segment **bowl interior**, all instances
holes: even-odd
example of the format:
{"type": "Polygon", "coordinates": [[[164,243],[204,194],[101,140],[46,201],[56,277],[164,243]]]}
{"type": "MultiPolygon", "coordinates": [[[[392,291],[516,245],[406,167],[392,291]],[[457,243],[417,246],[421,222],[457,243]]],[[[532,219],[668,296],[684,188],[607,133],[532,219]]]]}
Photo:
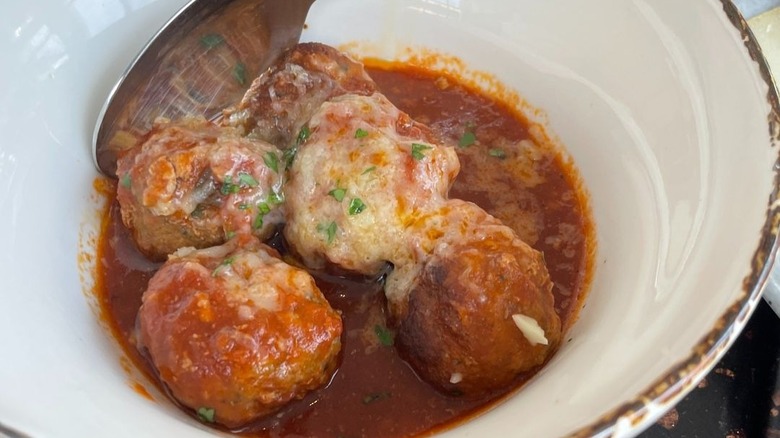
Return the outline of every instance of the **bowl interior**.
{"type": "MultiPolygon", "coordinates": [[[[403,59],[427,49],[460,58],[468,71],[487,71],[524,98],[526,110],[570,153],[590,194],[599,239],[595,275],[587,303],[559,353],[521,392],[481,417],[446,433],[452,436],[510,435],[559,436],[572,433],[636,398],[694,353],[696,345],[726,312],[747,295],[742,286],[763,231],[776,156],[767,131],[767,87],[717,0],[699,2],[596,0],[590,2],[482,0],[321,0],[313,6],[302,39],[346,47],[356,55],[403,59]]],[[[137,0],[94,4],[79,0],[45,7],[33,4],[14,5],[0,22],[14,37],[0,40],[0,48],[11,60],[0,76],[9,87],[0,94],[0,126],[8,137],[0,154],[0,240],[0,264],[5,281],[0,318],[1,348],[14,356],[0,365],[0,422],[35,436],[92,436],[109,430],[115,436],[173,435],[206,436],[213,433],[180,413],[149,385],[154,401],[137,394],[132,385],[145,382],[128,365],[90,306],[95,243],[101,198],[94,194],[90,139],[97,113],[114,81],[146,40],[183,2],[179,0],[137,0]]],[[[615,431],[633,433],[669,401],[648,404],[650,415],[637,426],[620,421],[615,431]]],[[[698,375],[715,360],[701,359],[698,375]]]]}

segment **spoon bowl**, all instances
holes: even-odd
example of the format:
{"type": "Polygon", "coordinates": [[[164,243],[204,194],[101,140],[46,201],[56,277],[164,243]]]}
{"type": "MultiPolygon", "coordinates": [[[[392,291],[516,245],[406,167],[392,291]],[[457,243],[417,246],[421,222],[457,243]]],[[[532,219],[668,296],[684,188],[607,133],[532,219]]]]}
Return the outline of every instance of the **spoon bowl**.
{"type": "Polygon", "coordinates": [[[239,100],[253,79],[283,51],[297,42],[300,37],[307,13],[314,0],[191,0],[176,13],[152,38],[131,63],[111,91],[99,115],[93,137],[93,158],[96,166],[105,175],[115,177],[117,156],[123,150],[133,146],[139,137],[149,130],[157,117],[178,118],[186,116],[202,116],[208,119],[218,118],[225,107],[239,100]]]}

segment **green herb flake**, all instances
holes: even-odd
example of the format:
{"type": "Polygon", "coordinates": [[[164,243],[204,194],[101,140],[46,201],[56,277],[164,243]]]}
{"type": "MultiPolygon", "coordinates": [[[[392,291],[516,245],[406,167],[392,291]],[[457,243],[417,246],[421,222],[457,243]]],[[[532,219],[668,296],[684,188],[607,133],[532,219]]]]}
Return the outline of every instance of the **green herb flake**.
{"type": "Polygon", "coordinates": [[[220,192],[224,195],[227,195],[239,192],[239,186],[233,183],[232,176],[228,175],[224,179],[220,192]]]}
{"type": "Polygon", "coordinates": [[[240,210],[246,210],[250,208],[249,204],[243,203],[241,203],[236,207],[240,210]]]}
{"type": "Polygon", "coordinates": [[[231,240],[236,235],[235,231],[226,231],[225,236],[226,240],[231,240]]]}
{"type": "Polygon", "coordinates": [[[424,151],[432,149],[432,147],[424,144],[412,143],[411,148],[411,154],[414,159],[419,161],[424,158],[424,151]]]}
{"type": "Polygon", "coordinates": [[[346,189],[342,188],[336,188],[327,193],[334,198],[339,202],[343,201],[344,198],[346,194],[346,189]]]}
{"type": "Polygon", "coordinates": [[[206,407],[200,407],[196,412],[199,419],[204,422],[211,423],[215,423],[215,409],[206,407]]]}
{"type": "Polygon", "coordinates": [[[394,343],[394,336],[392,332],[387,328],[381,325],[374,325],[374,331],[381,344],[384,346],[392,346],[394,343]]]}
{"type": "Polygon", "coordinates": [[[264,224],[264,214],[260,213],[255,217],[255,218],[252,225],[253,229],[254,229],[258,230],[262,228],[264,224]]]}
{"type": "Polygon", "coordinates": [[[294,161],[298,149],[297,145],[296,145],[289,148],[284,151],[282,157],[285,164],[287,168],[291,167],[294,161]]]}
{"type": "Polygon", "coordinates": [[[246,84],[246,67],[244,63],[238,62],[234,67],[232,73],[233,78],[242,86],[246,84]]]}
{"type": "Polygon", "coordinates": [[[203,46],[207,49],[211,49],[220,45],[224,43],[224,39],[221,35],[217,34],[206,34],[200,38],[200,42],[202,46],[203,46]]]}
{"type": "Polygon", "coordinates": [[[497,148],[493,148],[488,151],[488,154],[493,157],[500,159],[505,159],[506,157],[506,153],[501,149],[497,148]]]}
{"type": "Polygon", "coordinates": [[[304,125],[299,132],[296,140],[296,144],[298,145],[302,144],[310,137],[311,133],[310,128],[306,125],[304,125]]]}
{"type": "Polygon", "coordinates": [[[377,167],[376,166],[373,166],[369,167],[362,172],[361,175],[364,175],[369,173],[375,170],[376,170],[377,167]]]}
{"type": "Polygon", "coordinates": [[[266,202],[262,202],[257,205],[258,210],[258,214],[253,222],[252,227],[255,229],[261,229],[264,224],[264,216],[271,212],[271,206],[266,202]]]}
{"type": "Polygon", "coordinates": [[[222,270],[228,266],[229,266],[234,262],[234,258],[233,257],[230,257],[226,258],[216,267],[212,273],[212,276],[217,276],[222,270]]]}
{"type": "Polygon", "coordinates": [[[366,405],[382,400],[387,399],[391,397],[391,392],[382,392],[372,393],[367,395],[363,398],[362,402],[366,405]]]}
{"type": "Polygon", "coordinates": [[[476,142],[476,135],[471,131],[466,131],[461,137],[459,140],[458,146],[462,148],[464,148],[468,147],[472,145],[476,142]]]}
{"type": "Polygon", "coordinates": [[[333,241],[338,228],[336,222],[332,220],[328,225],[320,224],[316,227],[318,231],[326,234],[327,240],[327,244],[331,244],[333,241]]]}
{"type": "Polygon", "coordinates": [[[265,164],[271,169],[275,172],[278,173],[278,156],[273,152],[271,151],[267,151],[263,158],[265,164]]]}
{"type": "Polygon", "coordinates": [[[243,173],[239,173],[238,179],[239,183],[240,186],[257,187],[258,185],[258,181],[251,175],[247,173],[241,172],[243,173]]]}
{"type": "Polygon", "coordinates": [[[130,174],[129,173],[124,175],[123,175],[120,181],[120,185],[125,188],[129,189],[131,187],[132,181],[130,174]]]}
{"type": "Polygon", "coordinates": [[[355,132],[354,138],[359,139],[367,137],[369,133],[368,132],[368,131],[361,128],[358,128],[355,132]]]}
{"type": "Polygon", "coordinates": [[[366,206],[361,199],[357,198],[353,198],[350,203],[348,209],[349,216],[350,215],[356,215],[360,213],[365,210],[366,206]]]}
{"type": "Polygon", "coordinates": [[[275,192],[273,192],[269,194],[267,201],[268,203],[276,205],[280,204],[284,202],[284,198],[283,194],[275,192]]]}

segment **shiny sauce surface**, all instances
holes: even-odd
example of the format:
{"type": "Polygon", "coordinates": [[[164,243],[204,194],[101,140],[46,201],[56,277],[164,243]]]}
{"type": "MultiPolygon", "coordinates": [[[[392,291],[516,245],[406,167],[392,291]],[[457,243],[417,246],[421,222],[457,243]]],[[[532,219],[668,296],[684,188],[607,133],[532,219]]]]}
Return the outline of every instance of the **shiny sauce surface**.
{"type": "MultiPolygon", "coordinates": [[[[385,95],[402,110],[431,127],[456,148],[461,162],[461,171],[450,193],[451,197],[475,202],[516,230],[525,241],[543,253],[554,284],[557,311],[566,330],[573,322],[584,298],[592,264],[594,233],[587,207],[587,199],[573,167],[557,149],[530,141],[529,123],[511,108],[458,82],[455,78],[408,66],[368,63],[367,69],[385,95]]],[[[343,344],[339,367],[330,384],[288,405],[277,413],[235,432],[246,436],[397,437],[431,433],[456,424],[487,408],[521,386],[531,375],[519,376],[514,385],[479,398],[466,398],[441,394],[420,380],[393,347],[393,332],[387,327],[381,278],[352,278],[313,272],[318,285],[332,306],[341,312],[344,325],[343,344]]],[[[105,215],[104,230],[99,243],[98,292],[105,318],[128,355],[143,372],[165,392],[151,365],[138,349],[134,333],[136,317],[147,282],[160,265],[150,262],[138,253],[130,236],[122,224],[117,202],[113,202],[105,215]]],[[[284,243],[278,233],[269,243],[285,254],[284,243]]]]}

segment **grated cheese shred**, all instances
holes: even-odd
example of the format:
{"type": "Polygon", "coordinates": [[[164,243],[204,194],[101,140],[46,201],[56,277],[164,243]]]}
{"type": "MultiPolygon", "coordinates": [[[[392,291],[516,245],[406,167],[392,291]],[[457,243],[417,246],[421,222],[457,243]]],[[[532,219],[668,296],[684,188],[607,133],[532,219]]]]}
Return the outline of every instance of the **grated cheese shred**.
{"type": "Polygon", "coordinates": [[[535,319],[522,314],[513,314],[512,318],[514,322],[532,346],[537,344],[548,345],[548,341],[543,330],[535,319]]]}

